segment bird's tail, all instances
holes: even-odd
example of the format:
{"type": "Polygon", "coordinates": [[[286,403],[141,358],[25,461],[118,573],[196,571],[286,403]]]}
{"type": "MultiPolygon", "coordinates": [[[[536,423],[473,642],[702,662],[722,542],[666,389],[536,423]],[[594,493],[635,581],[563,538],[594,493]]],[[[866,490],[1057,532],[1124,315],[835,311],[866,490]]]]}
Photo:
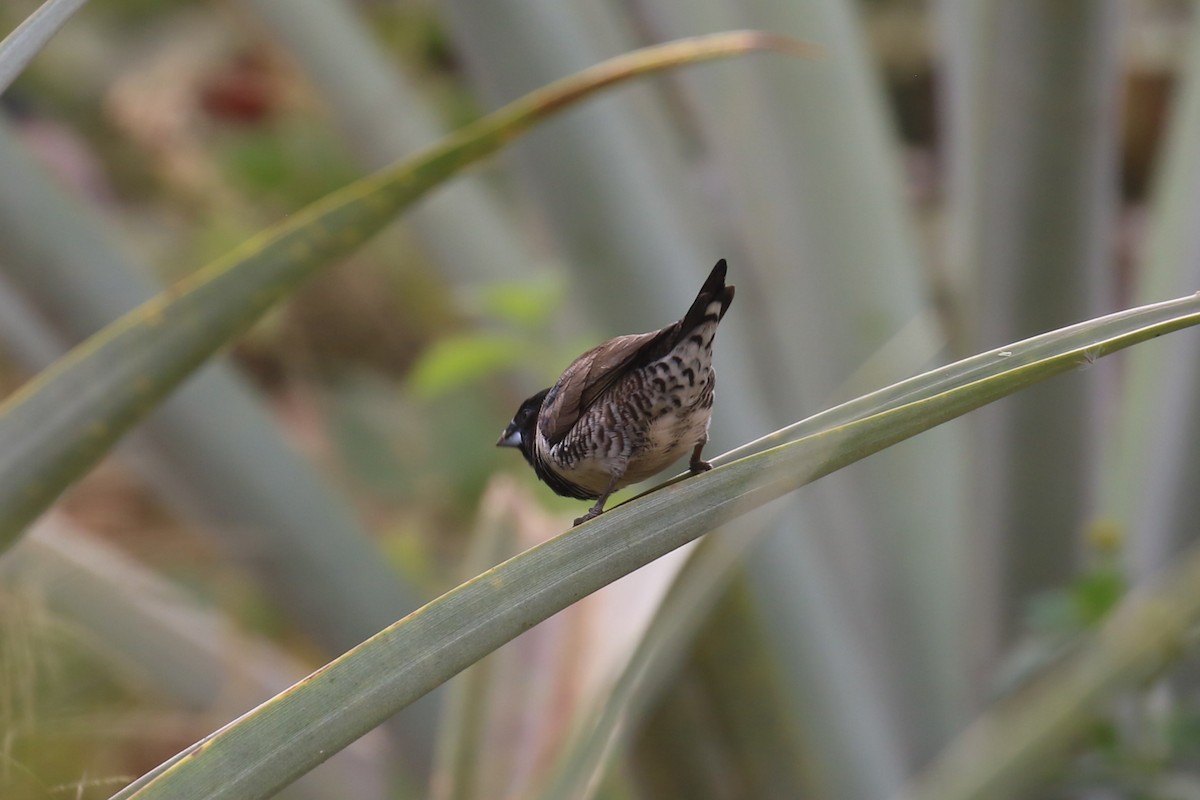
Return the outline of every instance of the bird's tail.
{"type": "Polygon", "coordinates": [[[735,287],[725,285],[727,265],[725,258],[717,262],[682,321],[680,331],[689,331],[704,323],[707,317],[715,314],[718,323],[724,315],[731,303],[735,293],[735,287]],[[719,308],[713,307],[719,303],[719,308]]]}

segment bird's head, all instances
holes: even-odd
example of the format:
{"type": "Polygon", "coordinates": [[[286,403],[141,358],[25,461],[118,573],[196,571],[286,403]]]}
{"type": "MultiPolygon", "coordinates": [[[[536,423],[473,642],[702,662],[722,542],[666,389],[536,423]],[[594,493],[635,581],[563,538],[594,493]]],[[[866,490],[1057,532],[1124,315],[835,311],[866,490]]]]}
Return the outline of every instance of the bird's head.
{"type": "Polygon", "coordinates": [[[539,413],[549,389],[547,388],[525,400],[518,409],[512,420],[504,430],[495,446],[502,447],[515,447],[520,449],[526,460],[532,462],[536,426],[539,413]]]}

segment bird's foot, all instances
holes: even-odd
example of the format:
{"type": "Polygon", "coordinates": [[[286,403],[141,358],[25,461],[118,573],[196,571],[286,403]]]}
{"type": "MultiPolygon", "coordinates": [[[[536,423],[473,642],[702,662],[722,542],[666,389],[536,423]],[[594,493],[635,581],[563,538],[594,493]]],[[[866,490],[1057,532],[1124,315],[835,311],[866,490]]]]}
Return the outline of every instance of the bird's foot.
{"type": "Polygon", "coordinates": [[[577,526],[600,515],[604,511],[600,508],[594,507],[584,515],[574,520],[574,526],[577,526]]]}
{"type": "Polygon", "coordinates": [[[689,468],[692,474],[697,474],[711,470],[712,466],[709,462],[701,460],[694,460],[689,463],[689,468]]]}
{"type": "Polygon", "coordinates": [[[599,495],[593,507],[583,516],[576,519],[573,525],[577,526],[599,515],[603,512],[605,504],[610,496],[615,490],[620,479],[624,473],[624,468],[620,472],[612,475],[609,484],[603,493],[599,495]]]}

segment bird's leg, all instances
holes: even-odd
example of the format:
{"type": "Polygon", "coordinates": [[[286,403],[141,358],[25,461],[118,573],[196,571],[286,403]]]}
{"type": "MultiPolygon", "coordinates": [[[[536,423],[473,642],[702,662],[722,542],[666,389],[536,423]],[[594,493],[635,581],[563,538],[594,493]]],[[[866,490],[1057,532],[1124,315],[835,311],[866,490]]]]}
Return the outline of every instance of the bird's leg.
{"type": "Polygon", "coordinates": [[[707,471],[712,469],[712,465],[701,458],[702,451],[707,442],[707,438],[697,444],[691,456],[689,468],[692,473],[696,474],[707,471]]]}
{"type": "Polygon", "coordinates": [[[595,504],[585,515],[575,520],[573,525],[577,526],[599,515],[603,512],[603,507],[609,496],[615,491],[616,485],[624,473],[623,469],[621,473],[613,475],[605,491],[600,495],[595,504]]]}

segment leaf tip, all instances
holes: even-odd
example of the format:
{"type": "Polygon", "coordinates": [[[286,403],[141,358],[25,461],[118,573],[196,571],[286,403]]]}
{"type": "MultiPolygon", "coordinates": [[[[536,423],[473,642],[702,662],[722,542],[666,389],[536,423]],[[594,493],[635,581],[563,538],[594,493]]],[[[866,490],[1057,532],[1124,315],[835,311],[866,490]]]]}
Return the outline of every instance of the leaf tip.
{"type": "Polygon", "coordinates": [[[826,57],[826,49],[820,44],[795,38],[787,35],[772,32],[756,30],[745,30],[739,32],[745,39],[747,49],[768,50],[802,58],[815,59],[826,57]]]}

